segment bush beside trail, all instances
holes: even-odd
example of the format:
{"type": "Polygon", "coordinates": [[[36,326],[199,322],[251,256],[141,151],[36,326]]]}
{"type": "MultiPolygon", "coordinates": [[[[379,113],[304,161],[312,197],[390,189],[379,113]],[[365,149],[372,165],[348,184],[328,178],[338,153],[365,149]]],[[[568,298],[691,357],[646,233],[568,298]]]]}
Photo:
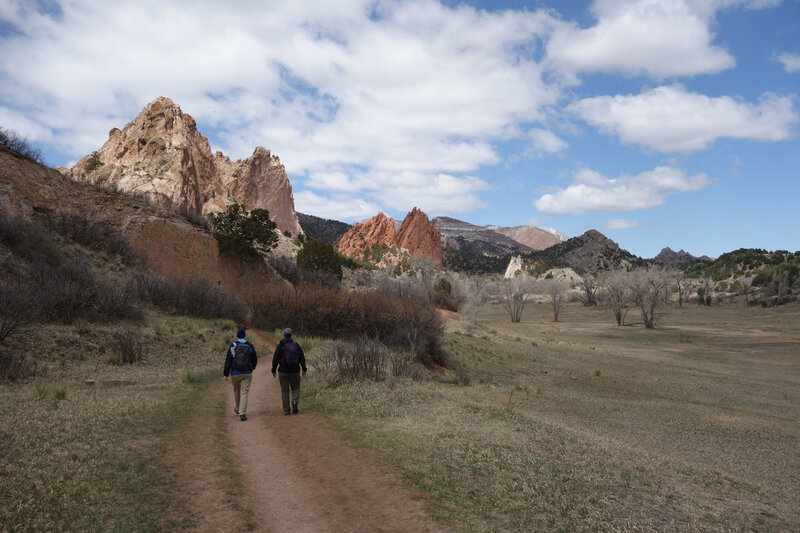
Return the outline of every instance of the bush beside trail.
{"type": "Polygon", "coordinates": [[[288,323],[296,330],[308,334],[337,339],[355,339],[365,335],[395,347],[412,351],[420,361],[426,364],[445,364],[445,358],[439,347],[439,339],[442,327],[437,311],[426,298],[406,298],[374,290],[346,292],[301,281],[297,287],[272,286],[256,298],[253,304],[253,316],[255,324],[264,329],[284,328],[288,323]]]}

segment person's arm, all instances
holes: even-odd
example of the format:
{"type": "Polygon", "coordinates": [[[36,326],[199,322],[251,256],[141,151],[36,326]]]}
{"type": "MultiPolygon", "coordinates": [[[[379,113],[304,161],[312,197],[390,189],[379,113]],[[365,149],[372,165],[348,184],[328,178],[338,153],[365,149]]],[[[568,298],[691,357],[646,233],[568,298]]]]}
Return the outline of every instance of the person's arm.
{"type": "Polygon", "coordinates": [[[272,363],[271,373],[275,376],[278,365],[279,364],[280,352],[282,346],[280,342],[279,342],[274,352],[272,363]]]}
{"type": "Polygon", "coordinates": [[[298,342],[297,345],[299,353],[299,362],[301,366],[302,370],[302,376],[305,377],[307,373],[306,361],[305,358],[304,353],[301,346],[300,346],[298,342]]]}
{"type": "Polygon", "coordinates": [[[250,343],[252,367],[253,372],[256,368],[258,359],[256,351],[253,345],[251,344],[250,343]]]}
{"type": "Polygon", "coordinates": [[[233,359],[230,352],[230,345],[226,351],[226,356],[223,374],[225,380],[227,380],[231,370],[233,359]]]}

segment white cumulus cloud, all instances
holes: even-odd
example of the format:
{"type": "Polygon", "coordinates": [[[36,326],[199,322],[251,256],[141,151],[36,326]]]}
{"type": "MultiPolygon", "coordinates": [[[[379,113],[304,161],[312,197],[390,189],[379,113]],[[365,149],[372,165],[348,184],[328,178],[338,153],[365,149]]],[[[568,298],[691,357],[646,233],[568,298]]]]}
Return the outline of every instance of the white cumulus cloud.
{"type": "Polygon", "coordinates": [[[567,148],[568,144],[549,130],[534,128],[527,133],[532,140],[534,150],[538,152],[547,153],[557,153],[567,148]]]}
{"type": "Polygon", "coordinates": [[[547,45],[547,57],[560,68],[570,72],[616,72],[628,75],[649,75],[658,78],[705,73],[714,73],[734,67],[736,61],[725,49],[712,44],[714,34],[710,31],[708,10],[699,9],[695,2],[675,0],[642,0],[612,1],[604,0],[593,3],[592,10],[597,19],[597,24],[585,29],[572,22],[564,22],[558,25],[547,45]]]}
{"type": "Polygon", "coordinates": [[[775,56],[775,59],[782,64],[784,68],[788,73],[792,73],[800,71],[800,54],[794,53],[785,52],[779,54],[775,56]]]}
{"type": "Polygon", "coordinates": [[[799,119],[792,98],[766,93],[754,104],[728,96],[712,97],[688,91],[679,85],[657,87],[636,95],[601,96],[583,99],[569,106],[571,110],[604,133],[615,135],[624,143],[641,145],[662,152],[690,152],[708,148],[719,138],[745,139],[763,141],[778,141],[790,138],[799,119]]]}
{"type": "Polygon", "coordinates": [[[353,196],[340,194],[329,197],[317,194],[311,191],[301,191],[294,194],[296,211],[324,218],[352,221],[365,219],[373,216],[381,209],[379,205],[353,196]]]}
{"type": "Polygon", "coordinates": [[[589,169],[582,169],[574,174],[574,184],[554,192],[545,194],[532,203],[542,213],[554,215],[582,214],[593,211],[609,211],[624,212],[644,209],[663,204],[669,194],[699,190],[709,185],[711,180],[703,173],[688,177],[682,170],[668,166],[662,166],[636,175],[623,174],[615,179],[607,179],[597,172],[589,169]]]}

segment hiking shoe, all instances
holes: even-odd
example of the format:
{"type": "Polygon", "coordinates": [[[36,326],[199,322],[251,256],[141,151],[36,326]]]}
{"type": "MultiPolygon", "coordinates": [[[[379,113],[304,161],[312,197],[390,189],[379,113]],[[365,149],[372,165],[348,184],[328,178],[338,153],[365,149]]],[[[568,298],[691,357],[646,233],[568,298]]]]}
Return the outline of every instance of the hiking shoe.
{"type": "Polygon", "coordinates": [[[239,412],[238,408],[234,408],[235,415],[236,413],[238,416],[239,412]]]}
{"type": "Polygon", "coordinates": [[[242,421],[246,421],[247,419],[246,415],[242,414],[241,416],[240,414],[240,420],[242,421]]]}
{"type": "Polygon", "coordinates": [[[298,414],[299,412],[298,408],[298,404],[295,400],[293,403],[292,401],[292,411],[294,414],[298,414]]]}
{"type": "Polygon", "coordinates": [[[291,411],[290,411],[286,410],[288,411],[284,411],[284,415],[291,415],[291,411]]]}

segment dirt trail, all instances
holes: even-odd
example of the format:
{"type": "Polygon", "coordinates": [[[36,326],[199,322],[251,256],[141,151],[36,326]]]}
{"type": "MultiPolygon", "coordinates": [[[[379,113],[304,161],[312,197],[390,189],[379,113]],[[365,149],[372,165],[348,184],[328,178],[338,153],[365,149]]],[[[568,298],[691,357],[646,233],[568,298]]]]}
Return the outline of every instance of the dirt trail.
{"type": "MultiPolygon", "coordinates": [[[[341,532],[442,531],[425,511],[421,498],[369,452],[352,448],[324,426],[316,415],[304,410],[301,396],[299,415],[285,416],[282,411],[279,382],[270,375],[271,351],[258,342],[262,349],[258,367],[254,374],[247,410],[248,420],[243,422],[233,412],[234,403],[230,383],[221,381],[212,387],[224,387],[227,439],[230,444],[228,456],[232,456],[244,489],[236,502],[239,507],[252,512],[250,517],[257,531],[341,532]]],[[[231,530],[231,509],[224,513],[226,523],[218,524],[217,505],[206,507],[211,501],[225,501],[224,489],[218,486],[219,498],[210,497],[208,483],[203,487],[181,487],[182,491],[204,495],[192,504],[194,521],[199,531],[231,530]]],[[[188,481],[190,485],[203,482],[197,476],[187,475],[181,485],[188,481]]],[[[194,461],[183,460],[184,465],[176,465],[176,469],[195,468],[194,461]]]]}

